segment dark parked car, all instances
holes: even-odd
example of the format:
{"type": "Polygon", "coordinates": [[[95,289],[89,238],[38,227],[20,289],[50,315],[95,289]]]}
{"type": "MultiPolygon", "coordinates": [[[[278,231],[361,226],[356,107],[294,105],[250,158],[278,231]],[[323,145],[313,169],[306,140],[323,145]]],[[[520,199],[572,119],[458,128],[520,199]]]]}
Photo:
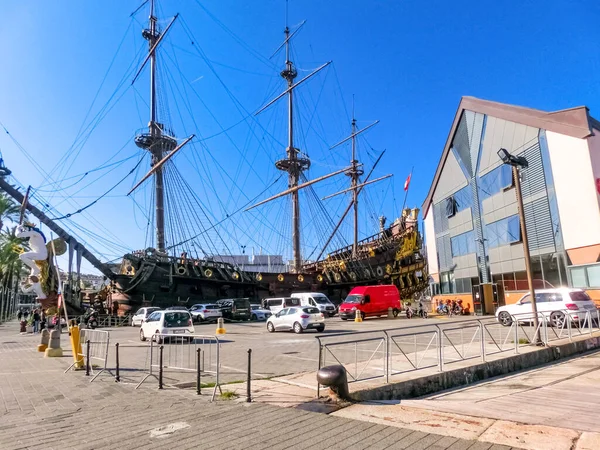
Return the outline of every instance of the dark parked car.
{"type": "Polygon", "coordinates": [[[250,302],[248,298],[237,298],[233,299],[226,299],[220,300],[216,302],[221,309],[222,314],[224,319],[241,320],[245,320],[249,321],[251,318],[251,306],[250,302]]]}

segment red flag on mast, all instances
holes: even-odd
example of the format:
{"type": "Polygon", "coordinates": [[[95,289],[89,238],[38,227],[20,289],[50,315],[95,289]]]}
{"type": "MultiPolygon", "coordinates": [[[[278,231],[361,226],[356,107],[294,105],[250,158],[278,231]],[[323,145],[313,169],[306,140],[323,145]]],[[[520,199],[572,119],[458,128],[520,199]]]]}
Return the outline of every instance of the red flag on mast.
{"type": "Polygon", "coordinates": [[[404,191],[407,191],[409,187],[409,185],[411,180],[412,172],[411,172],[407,178],[404,184],[404,191]]]}

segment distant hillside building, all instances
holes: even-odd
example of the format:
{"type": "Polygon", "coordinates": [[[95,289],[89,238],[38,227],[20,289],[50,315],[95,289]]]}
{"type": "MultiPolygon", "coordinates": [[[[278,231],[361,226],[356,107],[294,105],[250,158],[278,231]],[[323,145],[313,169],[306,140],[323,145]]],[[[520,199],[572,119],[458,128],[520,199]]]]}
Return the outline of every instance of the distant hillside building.
{"type": "Polygon", "coordinates": [[[250,272],[277,273],[289,272],[290,268],[289,264],[285,263],[282,255],[244,255],[216,255],[206,259],[220,262],[229,263],[237,266],[242,270],[250,272]]]}
{"type": "Polygon", "coordinates": [[[528,289],[517,205],[511,168],[501,163],[497,153],[500,147],[527,159],[529,167],[522,170],[522,185],[535,288],[565,286],[585,288],[596,300],[600,297],[600,244],[600,123],[592,117],[585,106],[550,112],[482,100],[471,97],[462,97],[428,194],[423,206],[429,270],[432,278],[432,290],[436,299],[463,298],[472,304],[472,286],[486,283],[495,283],[504,291],[508,304],[521,297],[513,294],[528,289]]]}

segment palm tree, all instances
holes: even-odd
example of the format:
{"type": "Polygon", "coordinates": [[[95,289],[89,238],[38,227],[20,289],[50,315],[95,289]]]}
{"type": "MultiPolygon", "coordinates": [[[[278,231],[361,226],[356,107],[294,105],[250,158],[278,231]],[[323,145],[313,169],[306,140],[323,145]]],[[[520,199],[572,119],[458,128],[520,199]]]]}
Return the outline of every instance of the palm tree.
{"type": "Polygon", "coordinates": [[[20,206],[15,203],[13,199],[9,197],[5,194],[0,194],[0,230],[2,229],[4,224],[4,220],[9,220],[15,222],[18,220],[20,213],[20,206]]]}
{"type": "Polygon", "coordinates": [[[16,227],[14,227],[0,232],[0,283],[6,286],[12,286],[15,279],[19,279],[27,269],[19,258],[20,250],[25,249],[26,245],[26,240],[16,237],[16,227]]]}

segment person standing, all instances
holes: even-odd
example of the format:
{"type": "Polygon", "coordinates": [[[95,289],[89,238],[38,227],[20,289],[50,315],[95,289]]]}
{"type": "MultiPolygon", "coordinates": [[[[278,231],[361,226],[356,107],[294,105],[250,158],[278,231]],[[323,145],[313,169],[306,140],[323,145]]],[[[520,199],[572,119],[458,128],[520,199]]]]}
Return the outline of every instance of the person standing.
{"type": "Polygon", "coordinates": [[[23,317],[25,321],[27,321],[29,313],[30,312],[26,309],[23,314],[23,317]]]}
{"type": "Polygon", "coordinates": [[[19,322],[21,321],[23,314],[23,312],[21,308],[20,307],[17,314],[17,318],[19,322]]]}
{"type": "Polygon", "coordinates": [[[34,333],[38,333],[39,331],[39,327],[41,316],[40,318],[39,310],[37,309],[35,309],[32,314],[33,318],[33,331],[34,333]]]}

